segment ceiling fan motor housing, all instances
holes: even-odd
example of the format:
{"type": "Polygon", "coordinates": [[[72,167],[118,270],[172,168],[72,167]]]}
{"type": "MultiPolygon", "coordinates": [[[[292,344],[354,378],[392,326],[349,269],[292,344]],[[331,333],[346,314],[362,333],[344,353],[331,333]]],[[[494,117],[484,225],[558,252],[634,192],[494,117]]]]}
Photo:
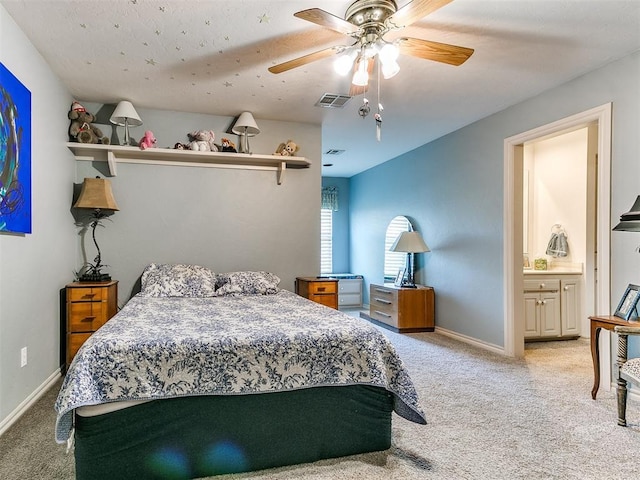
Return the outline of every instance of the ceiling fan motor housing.
{"type": "Polygon", "coordinates": [[[345,14],[345,20],[350,23],[360,28],[365,34],[379,37],[388,30],[385,25],[386,20],[397,11],[397,6],[395,1],[391,0],[358,0],[349,6],[345,14]]]}

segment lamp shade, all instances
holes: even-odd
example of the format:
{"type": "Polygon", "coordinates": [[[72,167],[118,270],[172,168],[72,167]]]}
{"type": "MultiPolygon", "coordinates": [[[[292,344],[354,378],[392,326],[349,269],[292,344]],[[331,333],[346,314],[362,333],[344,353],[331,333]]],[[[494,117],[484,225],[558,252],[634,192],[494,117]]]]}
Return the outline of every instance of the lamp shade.
{"type": "Polygon", "coordinates": [[[127,101],[120,101],[117,106],[110,118],[110,122],[119,126],[139,126],[143,123],[140,117],[131,102],[127,101]]]}
{"type": "Polygon", "coordinates": [[[85,178],[82,187],[81,192],[78,199],[74,205],[75,208],[83,208],[92,209],[111,210],[118,211],[119,209],[113,196],[110,181],[97,177],[99,178],[85,178]]]}
{"type": "Polygon", "coordinates": [[[625,231],[640,232],[640,196],[638,196],[635,201],[630,211],[621,215],[620,219],[620,223],[613,228],[613,230],[618,231],[625,231]]]}
{"type": "Polygon", "coordinates": [[[399,235],[390,249],[391,251],[400,252],[414,253],[429,252],[430,250],[424,241],[419,232],[415,231],[405,231],[399,235]]]}
{"type": "Polygon", "coordinates": [[[260,133],[260,129],[257,125],[253,116],[250,112],[243,112],[239,117],[232,129],[232,132],[238,135],[254,136],[260,133]]]}

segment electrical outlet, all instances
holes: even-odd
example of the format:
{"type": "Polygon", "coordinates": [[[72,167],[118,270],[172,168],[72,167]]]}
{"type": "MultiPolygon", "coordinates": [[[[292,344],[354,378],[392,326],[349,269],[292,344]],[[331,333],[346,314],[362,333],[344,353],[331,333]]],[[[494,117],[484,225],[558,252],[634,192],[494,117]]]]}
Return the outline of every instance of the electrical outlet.
{"type": "Polygon", "coordinates": [[[27,347],[23,347],[21,350],[21,367],[25,367],[27,364],[27,347]]]}

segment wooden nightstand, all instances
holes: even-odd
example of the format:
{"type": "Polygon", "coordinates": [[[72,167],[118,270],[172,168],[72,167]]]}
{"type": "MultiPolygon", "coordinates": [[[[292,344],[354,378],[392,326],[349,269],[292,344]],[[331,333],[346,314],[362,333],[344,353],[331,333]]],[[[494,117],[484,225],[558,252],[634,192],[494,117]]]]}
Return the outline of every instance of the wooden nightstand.
{"type": "Polygon", "coordinates": [[[99,328],[117,313],[117,281],[106,281],[104,282],[74,282],[66,285],[66,367],[68,367],[82,344],[99,328]]]}
{"type": "Polygon", "coordinates": [[[397,287],[392,284],[377,285],[370,284],[370,307],[369,318],[383,324],[400,333],[426,331],[434,331],[435,325],[435,297],[433,287],[419,285],[415,288],[407,288],[397,287]]]}
{"type": "Polygon", "coordinates": [[[305,277],[296,277],[296,294],[300,295],[310,300],[338,310],[338,280],[329,278],[305,277]]]}

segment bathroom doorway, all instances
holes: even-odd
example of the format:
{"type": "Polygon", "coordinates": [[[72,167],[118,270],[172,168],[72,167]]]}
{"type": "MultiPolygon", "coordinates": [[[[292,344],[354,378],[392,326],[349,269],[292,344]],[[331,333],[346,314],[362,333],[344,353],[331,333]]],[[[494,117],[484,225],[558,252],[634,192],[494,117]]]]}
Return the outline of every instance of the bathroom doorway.
{"type": "MultiPolygon", "coordinates": [[[[522,358],[524,354],[524,318],[523,291],[524,285],[523,262],[523,199],[524,153],[527,144],[589,127],[597,136],[594,147],[597,156],[597,169],[591,175],[595,184],[588,216],[593,231],[592,240],[586,247],[588,252],[584,267],[586,303],[581,331],[583,337],[589,336],[587,315],[608,314],[610,310],[610,270],[609,266],[610,236],[610,217],[611,103],[590,110],[506,139],[504,143],[504,241],[504,270],[505,306],[504,310],[505,354],[522,358]]],[[[607,335],[601,335],[602,344],[601,351],[602,367],[601,377],[603,385],[610,380],[610,346],[607,335]]]]}

